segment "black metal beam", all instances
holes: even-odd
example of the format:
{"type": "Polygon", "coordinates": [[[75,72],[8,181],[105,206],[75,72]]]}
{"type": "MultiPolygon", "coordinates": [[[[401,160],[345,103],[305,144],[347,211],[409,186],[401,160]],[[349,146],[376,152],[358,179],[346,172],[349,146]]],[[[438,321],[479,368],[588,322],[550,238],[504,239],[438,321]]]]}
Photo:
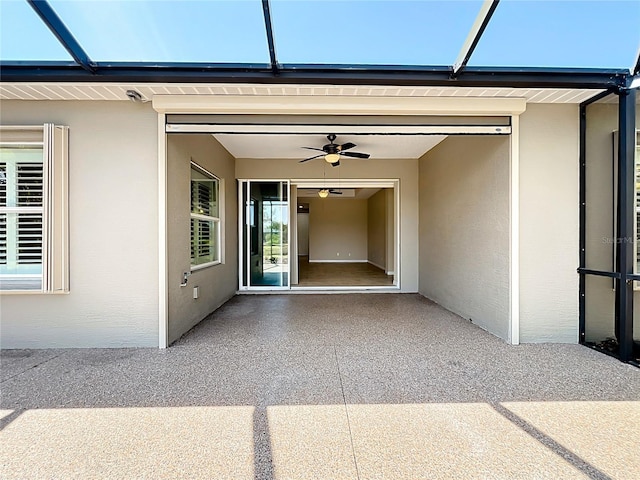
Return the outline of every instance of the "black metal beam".
{"type": "Polygon", "coordinates": [[[263,11],[269,52],[271,69],[277,75],[278,67],[273,30],[273,24],[271,18],[270,5],[269,0],[262,0],[263,11]]]}
{"type": "Polygon", "coordinates": [[[175,63],[155,64],[147,63],[129,64],[123,63],[97,64],[91,73],[79,67],[63,65],[5,62],[0,64],[0,75],[3,82],[125,82],[148,83],[236,83],[283,84],[360,85],[429,86],[483,87],[603,89],[617,88],[627,84],[628,70],[578,69],[499,68],[467,67],[458,78],[451,78],[451,68],[443,66],[425,67],[352,65],[339,66],[309,65],[280,65],[276,74],[269,65],[241,64],[185,64],[175,63]]]}
{"type": "Polygon", "coordinates": [[[640,50],[639,48],[638,55],[636,61],[636,63],[632,73],[634,76],[639,75],[640,75],[640,50]]]}
{"type": "Polygon", "coordinates": [[[619,124],[618,147],[618,197],[617,220],[618,231],[616,242],[616,271],[621,274],[621,278],[615,281],[616,287],[616,334],[619,344],[620,360],[627,361],[632,358],[633,350],[633,277],[635,260],[633,255],[634,235],[635,194],[634,190],[635,176],[635,145],[636,141],[635,124],[635,90],[624,88],[619,92],[619,124]]]}
{"type": "Polygon", "coordinates": [[[482,6],[477,19],[474,23],[453,67],[453,75],[456,76],[465,68],[471,56],[475,50],[486,28],[498,5],[500,0],[485,0],[485,2],[482,6]]]}
{"type": "Polygon", "coordinates": [[[588,275],[604,277],[615,279],[620,279],[622,275],[616,272],[612,272],[597,270],[582,268],[578,268],[577,270],[579,274],[584,275],[588,275]]]}
{"type": "Polygon", "coordinates": [[[607,90],[599,93],[588,99],[582,102],[580,105],[581,108],[585,108],[589,105],[598,101],[616,92],[612,88],[611,90],[607,90]]]}
{"type": "Polygon", "coordinates": [[[95,64],[76,40],[63,22],[46,0],[26,0],[29,4],[54,35],[60,42],[78,64],[87,72],[93,73],[95,69],[95,64]]]}

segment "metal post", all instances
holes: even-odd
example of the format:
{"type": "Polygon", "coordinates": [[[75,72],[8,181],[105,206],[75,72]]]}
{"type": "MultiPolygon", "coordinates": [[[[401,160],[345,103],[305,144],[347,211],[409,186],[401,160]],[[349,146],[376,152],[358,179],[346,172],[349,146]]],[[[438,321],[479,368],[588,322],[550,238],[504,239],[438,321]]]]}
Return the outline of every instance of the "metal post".
{"type": "Polygon", "coordinates": [[[617,252],[616,271],[621,274],[620,280],[616,280],[616,336],[619,342],[619,354],[621,360],[626,361],[632,359],[633,349],[633,282],[628,276],[634,274],[633,246],[635,201],[634,194],[635,170],[635,91],[628,88],[621,88],[619,94],[618,173],[618,206],[617,213],[618,235],[616,246],[617,252]]]}
{"type": "MultiPolygon", "coordinates": [[[[580,106],[580,150],[579,167],[580,177],[579,182],[580,186],[579,207],[579,221],[580,225],[579,238],[579,269],[586,269],[586,124],[587,120],[586,115],[587,105],[580,105],[580,106]]],[[[579,276],[579,342],[584,344],[586,336],[586,275],[582,272],[579,276]]]]}

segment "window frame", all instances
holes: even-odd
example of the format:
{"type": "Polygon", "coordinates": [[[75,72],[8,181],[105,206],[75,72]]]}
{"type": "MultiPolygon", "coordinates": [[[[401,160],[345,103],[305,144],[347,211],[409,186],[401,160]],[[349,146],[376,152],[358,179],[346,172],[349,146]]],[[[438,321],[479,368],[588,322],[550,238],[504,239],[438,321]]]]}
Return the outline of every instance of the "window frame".
{"type": "MultiPolygon", "coordinates": [[[[217,265],[224,264],[223,234],[224,228],[224,197],[223,180],[205,168],[193,161],[190,161],[190,195],[192,191],[193,180],[191,170],[195,170],[212,180],[216,186],[216,194],[218,205],[218,217],[194,213],[192,210],[191,199],[189,204],[190,221],[197,220],[209,221],[216,226],[215,231],[215,236],[216,260],[211,261],[199,264],[193,264],[191,255],[190,258],[190,271],[193,272],[217,265]]],[[[194,241],[190,228],[190,248],[194,241]]]]}
{"type": "Polygon", "coordinates": [[[40,289],[4,289],[0,288],[0,295],[21,294],[69,294],[68,181],[68,127],[47,123],[42,125],[0,125],[0,142],[1,146],[34,147],[42,148],[42,207],[1,207],[2,213],[42,213],[41,276],[40,289]]]}

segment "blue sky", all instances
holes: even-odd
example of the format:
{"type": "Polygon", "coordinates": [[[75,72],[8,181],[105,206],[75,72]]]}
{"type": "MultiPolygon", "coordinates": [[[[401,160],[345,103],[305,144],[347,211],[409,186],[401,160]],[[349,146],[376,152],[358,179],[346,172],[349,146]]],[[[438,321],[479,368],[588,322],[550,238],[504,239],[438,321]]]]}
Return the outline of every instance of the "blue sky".
{"type": "MultiPolygon", "coordinates": [[[[427,65],[452,65],[482,4],[482,0],[354,0],[350,1],[316,0],[271,0],[277,54],[280,63],[349,63],[427,65]]],[[[96,61],[218,62],[267,63],[269,59],[260,0],[209,1],[131,0],[50,0],[51,4],[92,59],[96,61]]],[[[469,65],[486,66],[604,67],[627,68],[634,62],[640,45],[640,0],[544,1],[502,0],[469,65]]],[[[70,60],[69,56],[24,0],[0,0],[0,57],[4,60],[70,60]]]]}

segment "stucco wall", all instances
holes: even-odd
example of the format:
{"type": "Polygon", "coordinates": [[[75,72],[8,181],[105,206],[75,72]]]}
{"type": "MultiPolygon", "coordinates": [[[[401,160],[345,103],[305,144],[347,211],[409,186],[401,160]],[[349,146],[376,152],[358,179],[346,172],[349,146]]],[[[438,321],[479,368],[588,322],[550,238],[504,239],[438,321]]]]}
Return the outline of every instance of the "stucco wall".
{"type": "Polygon", "coordinates": [[[576,270],[578,266],[579,222],[579,105],[550,105],[530,104],[520,118],[520,341],[525,342],[553,342],[576,343],[578,339],[578,277],[576,270]]]}
{"type": "Polygon", "coordinates": [[[367,200],[358,199],[324,198],[309,198],[309,261],[340,261],[367,262],[367,200]]]}
{"type": "Polygon", "coordinates": [[[386,216],[387,210],[387,193],[386,189],[382,189],[368,199],[367,207],[368,223],[367,221],[368,235],[368,249],[367,260],[373,264],[387,271],[386,259],[387,255],[387,220],[386,216]]]}
{"type": "Polygon", "coordinates": [[[0,295],[1,345],[5,348],[158,346],[158,223],[157,116],[149,104],[134,104],[130,102],[104,102],[2,101],[0,105],[1,123],[25,125],[49,122],[69,126],[69,195],[70,291],[69,295],[7,294],[0,295]]]}
{"type": "Polygon", "coordinates": [[[169,343],[173,342],[234,295],[238,287],[237,206],[237,188],[234,176],[234,158],[210,135],[188,135],[172,134],[167,136],[168,182],[168,238],[169,260],[168,270],[169,282],[168,290],[169,298],[169,343]],[[224,250],[223,263],[192,272],[186,287],[180,287],[184,272],[190,272],[190,160],[219,177],[225,193],[223,226],[224,250]],[[199,286],[199,299],[193,299],[193,288],[199,286]]]}
{"type": "Polygon", "coordinates": [[[460,136],[447,138],[419,160],[420,222],[420,293],[503,339],[507,339],[509,324],[509,137],[460,136]]]}
{"type": "MultiPolygon", "coordinates": [[[[402,292],[418,292],[418,207],[418,160],[380,160],[370,159],[368,160],[345,160],[341,165],[339,173],[333,168],[328,168],[326,172],[327,184],[338,184],[338,173],[342,179],[399,179],[400,191],[400,247],[401,261],[400,284],[402,292]]],[[[236,177],[254,179],[323,179],[324,162],[318,161],[301,164],[293,160],[236,159],[236,177]]]]}

